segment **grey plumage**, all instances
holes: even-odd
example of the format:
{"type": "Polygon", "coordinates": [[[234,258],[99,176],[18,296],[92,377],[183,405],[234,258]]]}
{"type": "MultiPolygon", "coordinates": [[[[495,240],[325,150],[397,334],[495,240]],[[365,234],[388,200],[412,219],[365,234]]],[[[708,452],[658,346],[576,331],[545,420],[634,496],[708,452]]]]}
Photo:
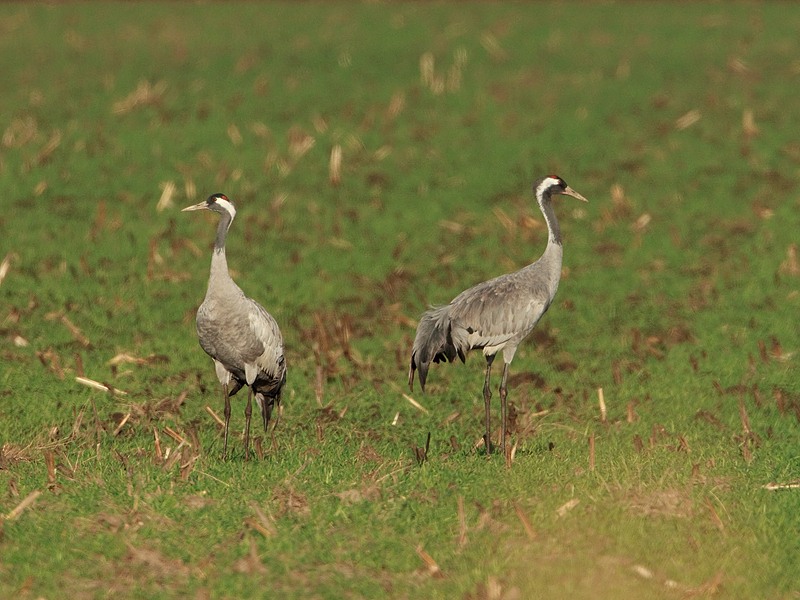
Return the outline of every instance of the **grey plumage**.
{"type": "Polygon", "coordinates": [[[237,393],[243,386],[248,386],[248,397],[245,413],[245,458],[249,460],[249,435],[251,411],[251,399],[254,394],[261,412],[264,429],[267,430],[273,408],[279,408],[282,390],[286,381],[286,370],[283,339],[276,321],[260,304],[246,296],[229,275],[224,242],[237,210],[223,194],[215,194],[203,202],[184,208],[183,211],[210,210],[217,212],[220,216],[206,296],[197,313],[197,331],[201,347],[213,359],[217,376],[222,386],[225,403],[225,431],[223,459],[227,452],[228,432],[231,410],[229,397],[237,393]]]}
{"type": "Polygon", "coordinates": [[[548,225],[548,243],[543,255],[535,262],[516,272],[503,275],[477,285],[461,293],[448,305],[431,309],[423,314],[417,329],[409,367],[409,385],[413,391],[414,371],[419,370],[420,385],[424,391],[430,364],[445,361],[452,362],[458,357],[464,362],[467,353],[473,349],[482,349],[487,362],[484,390],[487,453],[491,454],[490,405],[491,393],[489,383],[492,363],[498,351],[503,350],[504,368],[500,387],[501,405],[501,450],[505,452],[506,406],[508,368],[520,343],[532,330],[553,301],[560,279],[563,252],[559,226],[552,205],[552,194],[566,194],[586,202],[584,197],[573,190],[559,177],[552,176],[539,179],[533,185],[534,195],[548,225]]]}

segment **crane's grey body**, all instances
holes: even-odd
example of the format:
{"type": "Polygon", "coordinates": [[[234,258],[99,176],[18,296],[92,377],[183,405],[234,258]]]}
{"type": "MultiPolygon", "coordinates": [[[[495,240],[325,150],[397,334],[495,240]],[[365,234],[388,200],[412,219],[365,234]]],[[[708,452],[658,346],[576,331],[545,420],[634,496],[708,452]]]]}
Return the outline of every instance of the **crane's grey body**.
{"type": "Polygon", "coordinates": [[[445,358],[452,362],[457,356],[463,359],[469,350],[482,349],[484,355],[493,355],[502,349],[505,362],[510,363],[520,342],[530,333],[551,303],[558,287],[562,253],[560,245],[553,245],[543,258],[519,271],[503,275],[470,288],[460,294],[448,305],[432,309],[424,314],[418,328],[413,351],[423,387],[430,361],[438,362],[445,358]]]}
{"type": "Polygon", "coordinates": [[[470,350],[481,349],[487,361],[484,395],[486,416],[486,452],[491,453],[490,436],[490,396],[489,381],[492,363],[497,353],[502,350],[505,364],[500,388],[501,402],[501,450],[505,450],[506,390],[508,368],[520,343],[532,330],[553,301],[560,280],[563,252],[559,226],[553,210],[551,195],[555,193],[570,195],[584,201],[583,197],[575,192],[558,177],[545,177],[534,183],[534,193],[548,226],[548,244],[542,256],[535,262],[516,272],[500,276],[472,287],[458,295],[450,304],[427,311],[420,320],[413,346],[409,372],[409,385],[413,387],[414,372],[417,368],[423,392],[431,362],[454,361],[457,356],[463,361],[470,350]]]}
{"type": "Polygon", "coordinates": [[[261,412],[263,424],[266,432],[273,408],[279,407],[282,390],[286,380],[286,370],[283,339],[276,321],[261,305],[246,296],[230,277],[226,260],[225,243],[227,232],[235,216],[235,207],[223,196],[217,193],[204,202],[188,207],[183,210],[208,209],[220,213],[220,220],[211,265],[210,276],[206,296],[197,313],[197,331],[201,347],[213,359],[217,376],[222,386],[225,399],[225,437],[223,457],[226,456],[230,407],[229,396],[236,394],[242,387],[249,386],[246,410],[245,457],[249,458],[249,432],[251,409],[251,395],[255,397],[261,412]]]}

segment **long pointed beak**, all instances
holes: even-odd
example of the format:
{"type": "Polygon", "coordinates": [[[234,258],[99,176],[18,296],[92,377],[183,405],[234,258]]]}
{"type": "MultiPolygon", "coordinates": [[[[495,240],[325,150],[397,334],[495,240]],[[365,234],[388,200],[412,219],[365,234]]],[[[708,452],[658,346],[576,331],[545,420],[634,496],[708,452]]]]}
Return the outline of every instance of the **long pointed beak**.
{"type": "Polygon", "coordinates": [[[572,189],[571,187],[567,186],[566,189],[560,194],[571,196],[579,200],[586,202],[588,202],[588,200],[584,197],[572,189]]]}
{"type": "Polygon", "coordinates": [[[207,201],[203,201],[197,204],[193,205],[192,205],[182,209],[182,212],[208,209],[207,201]]]}

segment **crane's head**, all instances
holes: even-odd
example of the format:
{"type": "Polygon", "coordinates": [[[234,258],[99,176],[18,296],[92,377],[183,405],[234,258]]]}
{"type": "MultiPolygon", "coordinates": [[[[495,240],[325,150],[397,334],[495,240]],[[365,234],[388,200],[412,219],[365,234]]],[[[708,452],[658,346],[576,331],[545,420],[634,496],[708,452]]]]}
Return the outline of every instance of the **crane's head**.
{"type": "Polygon", "coordinates": [[[225,214],[229,215],[231,220],[232,221],[236,214],[236,210],[232,202],[224,195],[220,193],[212,195],[206,200],[197,204],[186,207],[181,211],[210,210],[215,211],[222,215],[225,214]]]}
{"type": "Polygon", "coordinates": [[[588,202],[588,200],[568,186],[564,180],[555,175],[542,178],[538,180],[534,183],[533,190],[537,201],[541,202],[543,199],[548,198],[553,194],[559,194],[568,195],[585,202],[588,202]]]}

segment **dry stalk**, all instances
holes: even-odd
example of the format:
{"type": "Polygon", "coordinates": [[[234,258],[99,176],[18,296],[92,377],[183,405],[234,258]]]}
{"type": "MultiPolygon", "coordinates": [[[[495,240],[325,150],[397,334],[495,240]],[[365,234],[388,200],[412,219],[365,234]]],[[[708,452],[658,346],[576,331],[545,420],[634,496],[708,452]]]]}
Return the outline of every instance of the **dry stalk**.
{"type": "Polygon", "coordinates": [[[177,463],[181,456],[179,451],[183,449],[184,443],[181,443],[175,450],[169,453],[169,455],[165,461],[162,466],[162,470],[167,471],[171,470],[173,466],[177,463]]]}
{"type": "Polygon", "coordinates": [[[763,486],[763,490],[764,489],[771,491],[781,490],[786,489],[796,489],[800,488],[800,479],[786,483],[779,484],[771,482],[763,486]]]}
{"type": "Polygon", "coordinates": [[[714,524],[723,532],[725,531],[725,527],[723,521],[722,521],[708,496],[704,496],[707,505],[710,510],[714,524]]]}
{"type": "Polygon", "coordinates": [[[740,398],[739,412],[742,425],[745,436],[749,436],[752,434],[752,430],[750,426],[748,413],[747,413],[743,398],[740,398]]]}
{"type": "Polygon", "coordinates": [[[693,109],[675,121],[675,125],[677,129],[682,130],[687,128],[698,122],[701,118],[701,114],[699,110],[693,109]]]}
{"type": "Polygon", "coordinates": [[[201,475],[205,476],[227,487],[231,487],[231,484],[224,481],[208,473],[202,471],[198,469],[197,473],[201,475]]]}
{"type": "Polygon", "coordinates": [[[589,437],[588,444],[589,442],[589,470],[594,472],[595,468],[595,435],[593,432],[589,437]]]}
{"type": "Polygon", "coordinates": [[[746,439],[742,446],[742,455],[745,461],[749,464],[752,462],[753,458],[747,441],[746,439]]]}
{"type": "Polygon", "coordinates": [[[174,409],[178,409],[184,402],[188,395],[190,388],[186,388],[186,389],[182,391],[172,404],[174,409]]]}
{"type": "Polygon", "coordinates": [[[1,285],[9,271],[12,257],[13,255],[12,253],[8,253],[0,264],[0,285],[1,285]]]}
{"type": "Polygon", "coordinates": [[[165,426],[164,429],[164,433],[182,446],[186,444],[190,445],[185,438],[173,430],[169,427],[165,426]]]}
{"type": "Polygon", "coordinates": [[[742,118],[742,127],[745,138],[749,139],[758,135],[759,134],[759,130],[755,122],[753,110],[749,108],[744,110],[742,118]]]}
{"type": "Polygon", "coordinates": [[[627,413],[626,420],[628,423],[632,423],[639,419],[634,407],[633,402],[629,401],[627,404],[627,413]]]}
{"type": "Polygon", "coordinates": [[[85,347],[92,346],[88,338],[82,334],[81,330],[70,321],[63,312],[52,312],[54,313],[49,313],[44,316],[44,320],[51,320],[58,319],[68,328],[73,336],[79,343],[85,347]]]}
{"type": "Polygon", "coordinates": [[[433,558],[423,549],[421,544],[416,547],[416,552],[425,563],[428,570],[428,574],[435,578],[440,578],[444,576],[441,569],[433,558]]]}
{"type": "Polygon", "coordinates": [[[262,534],[266,538],[273,537],[274,534],[267,529],[260,523],[251,517],[249,517],[244,520],[245,524],[262,534]]]}
{"type": "Polygon", "coordinates": [[[80,427],[81,427],[85,411],[85,405],[77,415],[74,423],[72,428],[71,439],[77,439],[80,433],[80,427]]]}
{"type": "Polygon", "coordinates": [[[341,174],[342,152],[342,147],[337,144],[333,146],[331,153],[329,168],[329,180],[332,185],[337,186],[341,184],[341,174]]]}
{"type": "Polygon", "coordinates": [[[81,377],[85,377],[83,365],[83,360],[81,354],[76,352],[74,355],[75,364],[75,368],[77,375],[81,377]]]}
{"type": "Polygon", "coordinates": [[[161,446],[160,437],[157,429],[154,425],[153,429],[154,437],[154,443],[156,456],[159,461],[163,461],[163,454],[161,446]]]}
{"type": "Polygon", "coordinates": [[[166,90],[167,84],[164,80],[152,86],[149,81],[142,81],[136,86],[138,87],[125,98],[114,103],[112,107],[112,111],[117,114],[123,114],[129,112],[135,108],[142,105],[152,105],[160,102],[162,94],[166,90]]]}
{"type": "Polygon", "coordinates": [[[185,445],[181,453],[180,474],[179,476],[182,481],[188,481],[192,470],[198,456],[192,454],[190,445],[185,445]]]}
{"type": "Polygon", "coordinates": [[[467,533],[466,518],[464,506],[464,496],[459,496],[457,500],[458,504],[459,533],[457,540],[458,547],[463,548],[467,542],[467,533]]]}
{"type": "Polygon", "coordinates": [[[605,403],[604,398],[603,388],[598,388],[598,399],[601,416],[601,421],[605,423],[607,420],[607,412],[605,403]]]}
{"type": "Polygon", "coordinates": [[[50,491],[54,491],[56,487],[56,478],[55,471],[54,454],[52,450],[48,449],[43,451],[47,474],[47,486],[50,491]]]}
{"type": "Polygon", "coordinates": [[[206,412],[221,426],[224,426],[225,423],[209,405],[206,405],[205,408],[206,412]]]}
{"type": "Polygon", "coordinates": [[[21,502],[4,517],[4,520],[8,521],[15,520],[21,515],[23,511],[29,507],[35,502],[42,492],[38,490],[34,490],[21,502]]]}
{"type": "Polygon", "coordinates": [[[251,519],[252,525],[266,537],[274,537],[278,535],[278,531],[274,524],[264,513],[260,507],[255,501],[248,504],[253,510],[258,518],[258,522],[251,519]]]}
{"type": "Polygon", "coordinates": [[[507,445],[505,455],[506,469],[510,469],[513,463],[515,456],[517,448],[517,443],[515,442],[513,446],[509,447],[507,445]]]}
{"type": "Polygon", "coordinates": [[[131,412],[128,412],[123,418],[113,432],[113,437],[115,437],[120,433],[122,429],[131,417],[131,412]]]}
{"type": "Polygon", "coordinates": [[[426,409],[418,402],[415,399],[404,393],[401,395],[413,406],[419,410],[423,412],[427,413],[430,412],[426,409]]]}
{"type": "Polygon", "coordinates": [[[324,391],[325,375],[324,368],[321,364],[317,364],[315,372],[315,394],[318,405],[321,409],[323,407],[324,391]]]}
{"type": "Polygon", "coordinates": [[[495,35],[487,31],[481,35],[480,43],[493,58],[498,61],[505,60],[507,53],[501,46],[495,35]]]}
{"type": "Polygon", "coordinates": [[[440,424],[441,425],[445,425],[450,423],[457,419],[460,415],[460,410],[459,412],[458,410],[453,412],[444,419],[440,424]]]}
{"type": "Polygon", "coordinates": [[[527,516],[517,502],[514,502],[514,507],[515,511],[527,534],[530,539],[533,539],[537,537],[537,535],[530,522],[527,516]]]}
{"type": "Polygon", "coordinates": [[[580,501],[578,498],[573,498],[565,503],[560,507],[556,510],[557,519],[558,518],[564,517],[567,513],[578,505],[580,501]]]}
{"type": "Polygon", "coordinates": [[[172,181],[168,181],[161,184],[160,185],[162,192],[156,207],[157,212],[162,212],[173,205],[173,197],[177,188],[175,183],[172,181]]]}
{"type": "MultiPolygon", "coordinates": [[[[787,259],[781,263],[779,270],[781,272],[789,275],[796,276],[800,275],[800,261],[798,261],[798,248],[797,244],[793,243],[788,246],[787,253],[787,259]]],[[[0,268],[0,276],[2,276],[2,268],[0,268]]]]}
{"type": "Polygon", "coordinates": [[[54,373],[60,380],[65,380],[65,375],[63,369],[61,368],[59,356],[50,347],[45,351],[36,351],[36,355],[42,364],[44,366],[54,373]],[[49,360],[49,368],[47,363],[49,360]]]}
{"type": "Polygon", "coordinates": [[[312,462],[312,458],[307,458],[305,462],[293,473],[287,477],[287,481],[288,479],[292,479],[295,477],[300,473],[312,462]]]}
{"type": "Polygon", "coordinates": [[[90,387],[97,390],[107,392],[112,394],[127,395],[127,392],[117,389],[112,386],[108,384],[101,383],[91,379],[83,377],[76,377],[75,380],[83,385],[90,387]]]}

